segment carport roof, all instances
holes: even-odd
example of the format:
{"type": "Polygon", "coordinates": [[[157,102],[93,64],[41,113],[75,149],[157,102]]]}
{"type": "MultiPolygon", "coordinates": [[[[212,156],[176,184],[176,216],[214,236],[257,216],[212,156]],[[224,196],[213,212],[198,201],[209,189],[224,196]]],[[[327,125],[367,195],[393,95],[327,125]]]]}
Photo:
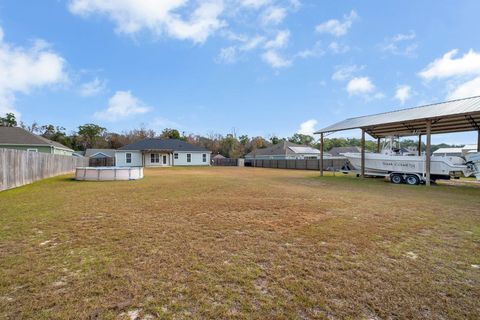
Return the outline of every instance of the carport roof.
{"type": "Polygon", "coordinates": [[[426,120],[432,120],[431,133],[441,133],[458,132],[480,130],[480,96],[455,100],[439,103],[426,105],[405,109],[366,116],[351,118],[342,121],[317,131],[315,134],[326,133],[360,128],[363,129],[373,137],[378,138],[395,135],[404,136],[420,135],[426,133],[426,120]]]}

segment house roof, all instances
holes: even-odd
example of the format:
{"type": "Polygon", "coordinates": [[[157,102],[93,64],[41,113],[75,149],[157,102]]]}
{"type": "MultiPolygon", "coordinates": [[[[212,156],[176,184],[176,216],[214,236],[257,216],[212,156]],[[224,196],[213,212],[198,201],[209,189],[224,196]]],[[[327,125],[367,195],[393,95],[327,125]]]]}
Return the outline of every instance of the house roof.
{"type": "Polygon", "coordinates": [[[156,150],[179,151],[187,151],[196,152],[194,151],[203,152],[211,152],[205,148],[187,143],[181,140],[175,139],[168,139],[150,138],[148,139],[144,139],[128,145],[122,147],[117,150],[156,150]]]}
{"type": "Polygon", "coordinates": [[[226,157],[220,154],[218,154],[212,157],[213,160],[218,159],[226,159],[226,157]]]}
{"type": "Polygon", "coordinates": [[[305,146],[292,146],[288,147],[290,150],[297,154],[320,154],[320,150],[311,147],[305,146]]]}
{"type": "Polygon", "coordinates": [[[8,127],[0,126],[0,145],[9,145],[42,146],[46,146],[73,151],[73,150],[67,147],[62,144],[34,134],[22,128],[18,127],[8,127]]]}
{"type": "Polygon", "coordinates": [[[288,141],[283,141],[279,143],[266,148],[258,149],[249,153],[246,155],[251,157],[256,156],[274,156],[292,154],[319,154],[320,152],[319,150],[312,148],[308,146],[296,144],[288,141]]]}
{"type": "Polygon", "coordinates": [[[115,149],[86,149],[84,157],[91,157],[95,155],[100,153],[108,157],[115,157],[115,149]]]}
{"type": "Polygon", "coordinates": [[[387,136],[396,135],[406,136],[422,134],[426,134],[426,120],[432,120],[431,133],[444,133],[453,132],[472,131],[480,129],[480,96],[420,106],[412,108],[347,119],[334,124],[315,132],[316,134],[361,128],[374,137],[379,138],[387,136]]]}
{"type": "Polygon", "coordinates": [[[343,153],[356,153],[361,152],[361,148],[359,147],[354,146],[351,146],[347,147],[335,147],[327,152],[333,156],[337,156],[343,153]]]}

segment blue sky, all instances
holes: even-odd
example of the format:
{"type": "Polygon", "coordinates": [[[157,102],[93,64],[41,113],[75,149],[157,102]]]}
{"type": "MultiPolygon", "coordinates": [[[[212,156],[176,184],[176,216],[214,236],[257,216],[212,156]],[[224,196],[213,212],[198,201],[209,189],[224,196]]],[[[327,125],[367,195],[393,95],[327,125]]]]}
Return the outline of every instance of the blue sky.
{"type": "MultiPolygon", "coordinates": [[[[296,132],[308,133],[346,118],[480,94],[480,46],[477,14],[480,10],[480,1],[360,1],[255,0],[122,0],[18,1],[0,1],[0,113],[15,111],[25,123],[35,122],[61,125],[71,130],[84,123],[97,123],[113,131],[128,130],[142,125],[160,131],[166,127],[175,127],[187,133],[245,133],[249,135],[288,136],[296,132]]],[[[436,136],[433,142],[475,143],[475,133],[436,136]]],[[[358,136],[358,132],[348,132],[340,135],[358,136]]]]}

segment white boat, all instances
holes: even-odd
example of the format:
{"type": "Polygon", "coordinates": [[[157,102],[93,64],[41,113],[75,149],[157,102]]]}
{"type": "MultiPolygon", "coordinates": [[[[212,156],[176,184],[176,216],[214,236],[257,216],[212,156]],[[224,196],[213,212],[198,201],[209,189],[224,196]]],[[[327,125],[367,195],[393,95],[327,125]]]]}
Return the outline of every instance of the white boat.
{"type": "MultiPolygon", "coordinates": [[[[395,146],[396,144],[393,138],[390,138],[383,146],[381,153],[365,153],[365,172],[369,175],[390,176],[392,182],[397,183],[405,182],[409,184],[416,184],[425,181],[426,171],[426,155],[419,156],[411,153],[401,154],[401,149],[395,146]]],[[[449,179],[452,177],[468,176],[475,175],[480,181],[480,153],[471,153],[467,159],[456,156],[431,156],[431,171],[430,169],[431,180],[444,179],[449,179]]],[[[348,160],[353,169],[361,170],[361,153],[345,153],[344,155],[348,160]]]]}

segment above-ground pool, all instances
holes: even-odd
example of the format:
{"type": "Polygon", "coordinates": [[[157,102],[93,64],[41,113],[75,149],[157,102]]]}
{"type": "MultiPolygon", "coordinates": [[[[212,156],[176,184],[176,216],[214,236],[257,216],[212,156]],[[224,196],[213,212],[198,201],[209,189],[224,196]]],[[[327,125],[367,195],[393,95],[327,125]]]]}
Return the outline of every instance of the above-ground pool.
{"type": "Polygon", "coordinates": [[[80,167],[76,168],[75,178],[76,180],[99,181],[127,180],[133,180],[142,179],[144,175],[143,172],[143,167],[80,167]]]}

